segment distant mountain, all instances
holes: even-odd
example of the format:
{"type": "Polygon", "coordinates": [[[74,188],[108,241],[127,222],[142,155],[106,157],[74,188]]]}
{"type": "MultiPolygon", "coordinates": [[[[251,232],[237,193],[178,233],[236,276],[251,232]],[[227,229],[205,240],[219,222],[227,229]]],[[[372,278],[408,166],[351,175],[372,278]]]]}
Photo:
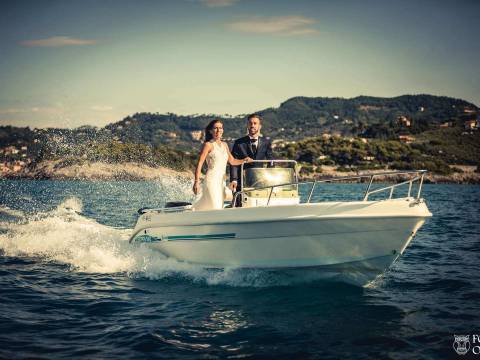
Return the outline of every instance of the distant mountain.
{"type": "MultiPolygon", "coordinates": [[[[479,108],[473,104],[463,100],[429,95],[405,95],[393,98],[383,98],[362,96],[350,99],[315,97],[317,98],[294,97],[281,104],[279,108],[270,108],[258,111],[263,118],[263,132],[270,137],[288,140],[298,140],[306,137],[317,136],[325,132],[337,132],[343,135],[360,135],[376,125],[387,126],[394,126],[401,115],[413,123],[411,129],[414,133],[425,131],[442,123],[447,122],[463,123],[466,118],[475,117],[479,112],[479,108]]],[[[210,120],[217,117],[223,120],[225,127],[225,137],[235,138],[244,135],[246,123],[245,116],[231,117],[227,118],[213,115],[181,116],[173,114],[138,113],[105,127],[120,141],[152,144],[167,144],[186,149],[198,142],[194,138],[210,120]]],[[[371,136],[376,137],[373,129],[371,136]]]]}
{"type": "MultiPolygon", "coordinates": [[[[270,108],[258,111],[263,118],[263,134],[286,144],[291,142],[319,136],[325,133],[343,136],[351,136],[398,142],[400,136],[407,140],[414,134],[418,143],[418,151],[441,157],[448,163],[475,163],[476,143],[479,131],[467,141],[463,136],[465,122],[479,117],[480,109],[475,105],[464,100],[441,96],[423,95],[405,95],[392,98],[385,98],[361,96],[354,98],[294,97],[284,102],[277,108],[270,108]],[[420,148],[425,144],[430,144],[428,148],[420,148]]],[[[174,158],[186,153],[182,163],[186,164],[192,161],[190,153],[198,151],[204,128],[208,122],[215,118],[223,119],[227,141],[246,134],[246,115],[232,117],[209,114],[182,116],[171,113],[137,113],[102,128],[84,126],[74,129],[33,129],[8,126],[0,127],[0,161],[11,164],[33,164],[45,159],[56,159],[68,157],[107,161],[124,161],[142,159],[149,148],[151,158],[172,158],[172,151],[176,151],[174,158]]],[[[326,151],[319,148],[308,151],[305,158],[314,157],[317,151],[326,151]]],[[[301,153],[305,149],[291,149],[301,153]]],[[[313,147],[309,141],[305,146],[313,147]]]]}

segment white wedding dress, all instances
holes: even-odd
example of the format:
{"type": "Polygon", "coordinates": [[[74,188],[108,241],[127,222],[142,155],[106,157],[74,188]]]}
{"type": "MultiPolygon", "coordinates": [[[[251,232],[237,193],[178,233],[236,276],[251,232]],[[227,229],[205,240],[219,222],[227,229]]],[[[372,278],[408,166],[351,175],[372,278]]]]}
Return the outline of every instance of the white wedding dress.
{"type": "Polygon", "coordinates": [[[212,142],[213,148],[206,158],[207,166],[207,171],[203,183],[201,196],[193,205],[193,209],[197,211],[213,210],[218,209],[223,209],[224,197],[224,179],[228,158],[228,154],[225,143],[221,143],[220,145],[214,141],[212,142]]]}

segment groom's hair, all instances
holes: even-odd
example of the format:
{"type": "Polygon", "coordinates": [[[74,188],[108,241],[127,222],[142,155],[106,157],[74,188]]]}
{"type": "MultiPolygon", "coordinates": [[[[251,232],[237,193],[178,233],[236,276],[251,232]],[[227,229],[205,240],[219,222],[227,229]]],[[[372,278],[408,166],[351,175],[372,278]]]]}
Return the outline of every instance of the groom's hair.
{"type": "Polygon", "coordinates": [[[261,123],[262,119],[261,116],[257,114],[250,114],[247,119],[247,121],[248,121],[253,118],[257,118],[261,123]]]}

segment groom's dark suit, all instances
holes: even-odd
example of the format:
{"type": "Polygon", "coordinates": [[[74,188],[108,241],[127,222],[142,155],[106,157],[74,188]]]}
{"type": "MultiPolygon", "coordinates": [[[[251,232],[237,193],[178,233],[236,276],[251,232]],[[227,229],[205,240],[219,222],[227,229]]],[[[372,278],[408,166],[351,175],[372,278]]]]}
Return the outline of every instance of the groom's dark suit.
{"type": "MultiPolygon", "coordinates": [[[[232,154],[234,158],[238,159],[242,159],[246,157],[249,157],[255,160],[273,160],[273,155],[272,151],[271,142],[267,139],[263,137],[259,137],[256,146],[252,144],[251,140],[249,136],[245,136],[236,140],[233,146],[232,150],[232,154]]],[[[241,191],[240,174],[240,166],[230,166],[230,182],[237,181],[237,191],[241,191]]],[[[261,164],[245,164],[243,168],[249,168],[253,167],[262,166],[261,164]]],[[[238,201],[236,206],[240,206],[240,201],[238,201]]],[[[241,198],[236,198],[239,200],[241,198]]]]}

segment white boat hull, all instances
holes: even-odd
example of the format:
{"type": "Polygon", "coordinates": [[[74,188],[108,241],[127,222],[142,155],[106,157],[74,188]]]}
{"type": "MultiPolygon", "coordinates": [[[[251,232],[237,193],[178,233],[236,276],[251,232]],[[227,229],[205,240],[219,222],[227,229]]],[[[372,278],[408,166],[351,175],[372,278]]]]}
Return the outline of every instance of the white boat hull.
{"type": "Polygon", "coordinates": [[[323,268],[327,272],[352,272],[363,269],[374,276],[382,272],[402,254],[417,231],[431,214],[423,201],[416,201],[412,198],[382,201],[330,202],[298,205],[227,209],[214,211],[189,211],[178,213],[146,213],[140,217],[135,230],[138,234],[135,240],[145,242],[165,255],[179,260],[211,267],[227,267],[283,269],[315,267],[323,268]]]}

